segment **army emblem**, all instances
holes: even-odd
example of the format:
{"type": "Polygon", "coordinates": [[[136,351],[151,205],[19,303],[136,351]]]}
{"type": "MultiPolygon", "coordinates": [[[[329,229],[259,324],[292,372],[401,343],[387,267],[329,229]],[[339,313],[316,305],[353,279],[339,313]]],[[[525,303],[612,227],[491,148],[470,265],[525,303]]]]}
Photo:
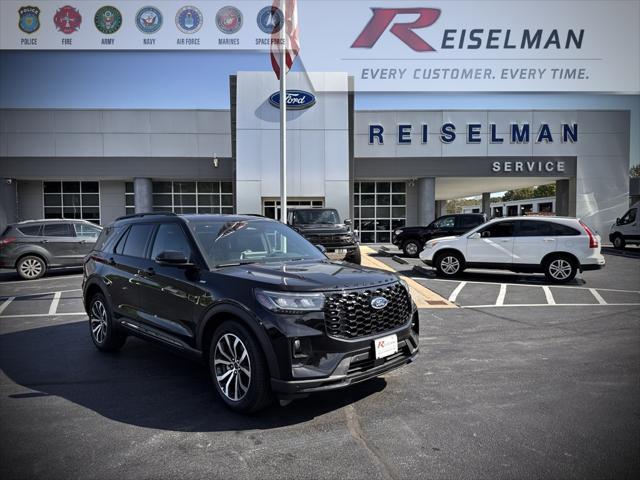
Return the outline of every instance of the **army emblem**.
{"type": "Polygon", "coordinates": [[[22,7],[18,10],[19,18],[18,27],[19,25],[20,30],[28,34],[31,34],[38,30],[40,26],[39,15],[41,11],[38,7],[26,6],[22,7]]]}
{"type": "Polygon", "coordinates": [[[147,6],[140,9],[136,15],[136,25],[141,32],[151,34],[157,32],[161,28],[163,19],[160,11],[154,7],[147,6]]]}
{"type": "Polygon", "coordinates": [[[185,6],[178,10],[176,17],[176,24],[179,30],[187,34],[192,34],[198,31],[201,27],[203,23],[203,16],[200,10],[193,6],[185,6]]]}
{"type": "Polygon", "coordinates": [[[82,17],[80,14],[78,9],[67,5],[62,7],[57,10],[54,16],[54,23],[56,26],[57,30],[65,34],[71,34],[79,30],[82,21],[82,17]]]}
{"type": "Polygon", "coordinates": [[[218,11],[216,15],[216,24],[220,31],[226,34],[233,34],[238,32],[242,28],[243,22],[243,16],[239,9],[232,6],[225,6],[218,11]]]}
{"type": "Polygon", "coordinates": [[[97,29],[104,34],[112,34],[118,31],[122,24],[122,16],[120,12],[117,8],[110,6],[104,6],[97,10],[94,18],[94,22],[97,29]]]}

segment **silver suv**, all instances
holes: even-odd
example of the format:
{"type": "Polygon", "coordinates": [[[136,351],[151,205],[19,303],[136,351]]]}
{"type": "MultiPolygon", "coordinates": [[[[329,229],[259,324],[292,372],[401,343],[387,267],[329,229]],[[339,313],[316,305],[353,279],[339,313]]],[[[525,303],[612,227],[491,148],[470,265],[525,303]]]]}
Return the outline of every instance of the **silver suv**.
{"type": "Polygon", "coordinates": [[[0,237],[0,268],[15,268],[20,277],[30,280],[42,277],[49,268],[60,267],[74,267],[81,266],[83,258],[90,252],[100,233],[102,228],[85,220],[52,219],[27,221],[9,225],[0,237]]]}

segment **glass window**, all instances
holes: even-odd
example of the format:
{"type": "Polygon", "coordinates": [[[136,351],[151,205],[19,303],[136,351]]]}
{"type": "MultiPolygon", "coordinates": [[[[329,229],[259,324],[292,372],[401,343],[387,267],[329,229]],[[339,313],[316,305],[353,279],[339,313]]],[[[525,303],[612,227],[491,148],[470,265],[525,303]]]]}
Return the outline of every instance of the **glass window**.
{"type": "Polygon", "coordinates": [[[81,237],[91,239],[97,239],[101,231],[99,227],[92,225],[76,223],[74,226],[75,232],[77,237],[81,237]]]}
{"type": "Polygon", "coordinates": [[[479,216],[464,215],[459,218],[460,228],[463,229],[469,230],[483,223],[483,218],[479,216]]]}
{"type": "Polygon", "coordinates": [[[74,235],[71,224],[65,223],[55,223],[53,224],[45,224],[43,234],[44,236],[63,237],[73,237],[74,235]]]}
{"type": "Polygon", "coordinates": [[[179,224],[175,223],[170,223],[168,224],[161,224],[158,229],[154,242],[151,257],[153,260],[161,253],[167,251],[177,251],[183,253],[187,259],[191,259],[191,247],[187,238],[183,230],[179,224]]]}
{"type": "MultiPolygon", "coordinates": [[[[101,232],[96,242],[94,249],[98,251],[106,251],[109,245],[112,244],[122,230],[122,227],[116,228],[112,226],[106,226],[101,232]]],[[[121,242],[123,244],[125,243],[121,242]]]]}
{"type": "Polygon", "coordinates": [[[55,182],[43,182],[44,210],[44,217],[48,219],[55,218],[64,218],[83,219],[91,221],[98,224],[100,220],[100,205],[99,182],[55,182]]]}
{"type": "Polygon", "coordinates": [[[551,235],[556,236],[565,236],[580,235],[581,232],[569,226],[561,224],[549,222],[551,233],[551,235]]]}
{"type": "Polygon", "coordinates": [[[153,228],[153,224],[138,224],[132,226],[130,229],[123,248],[122,253],[124,255],[141,258],[145,257],[146,246],[150,235],[153,228]]]}
{"type": "Polygon", "coordinates": [[[338,212],[333,209],[321,210],[303,209],[294,211],[294,224],[336,224],[340,223],[338,212]]]}
{"type": "Polygon", "coordinates": [[[168,182],[153,182],[153,211],[161,211],[187,214],[188,213],[234,213],[233,182],[168,182]]]}
{"type": "Polygon", "coordinates": [[[360,239],[362,243],[388,243],[391,239],[392,229],[405,225],[406,221],[406,182],[392,182],[386,181],[372,182],[354,182],[354,227],[360,231],[360,239]]]}
{"type": "Polygon", "coordinates": [[[549,222],[545,222],[541,221],[532,220],[530,221],[520,221],[518,229],[518,236],[522,237],[537,236],[548,236],[552,235],[552,233],[549,222]]]}
{"type": "Polygon", "coordinates": [[[455,217],[449,216],[445,217],[442,217],[433,222],[433,227],[436,228],[454,228],[455,224],[455,217]]]}
{"type": "Polygon", "coordinates": [[[32,236],[39,236],[40,234],[41,229],[42,225],[40,224],[33,224],[31,225],[27,225],[18,227],[18,230],[25,235],[32,236]]]}
{"type": "Polygon", "coordinates": [[[629,224],[635,222],[637,209],[636,208],[632,208],[621,218],[620,223],[622,225],[629,224]]]}
{"type": "Polygon", "coordinates": [[[514,229],[515,222],[511,221],[502,221],[490,225],[484,228],[479,231],[483,237],[497,238],[504,237],[512,237],[514,229]]]}

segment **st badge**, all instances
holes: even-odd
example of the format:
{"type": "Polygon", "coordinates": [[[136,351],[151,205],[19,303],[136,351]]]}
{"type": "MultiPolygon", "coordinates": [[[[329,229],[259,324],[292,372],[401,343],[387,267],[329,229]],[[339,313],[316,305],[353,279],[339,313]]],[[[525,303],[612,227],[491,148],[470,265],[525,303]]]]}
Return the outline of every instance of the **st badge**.
{"type": "Polygon", "coordinates": [[[122,24],[122,16],[120,12],[117,8],[110,6],[104,6],[97,10],[94,18],[94,22],[97,29],[104,34],[112,34],[118,31],[122,24]]]}
{"type": "Polygon", "coordinates": [[[19,25],[20,30],[28,34],[31,34],[38,30],[40,26],[39,15],[41,11],[38,7],[26,6],[22,7],[18,10],[19,18],[18,27],[19,25]]]}
{"type": "Polygon", "coordinates": [[[54,23],[56,26],[57,30],[65,34],[71,34],[79,30],[82,21],[82,17],[77,9],[68,5],[62,7],[57,10],[54,16],[54,23]]]}

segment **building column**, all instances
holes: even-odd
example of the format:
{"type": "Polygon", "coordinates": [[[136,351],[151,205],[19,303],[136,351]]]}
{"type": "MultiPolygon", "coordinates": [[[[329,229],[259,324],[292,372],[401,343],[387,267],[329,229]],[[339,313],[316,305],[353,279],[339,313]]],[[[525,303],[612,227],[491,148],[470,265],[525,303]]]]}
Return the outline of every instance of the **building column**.
{"type": "Polygon", "coordinates": [[[482,213],[483,213],[488,217],[486,218],[491,218],[492,214],[491,209],[491,193],[485,193],[487,192],[483,193],[482,194],[482,209],[481,207],[482,213]]]}
{"type": "Polygon", "coordinates": [[[576,217],[576,181],[574,177],[570,179],[556,181],[556,205],[555,214],[559,216],[565,216],[576,217]]]}
{"type": "Polygon", "coordinates": [[[15,179],[7,178],[1,178],[0,183],[0,235],[4,230],[8,224],[17,222],[17,183],[15,179]]]}
{"type": "Polygon", "coordinates": [[[418,225],[429,225],[435,218],[435,178],[433,177],[418,178],[418,225]]]}
{"type": "Polygon", "coordinates": [[[437,218],[441,216],[446,215],[446,207],[447,201],[445,200],[437,200],[436,203],[435,215],[436,217],[437,218]]]}
{"type": "Polygon", "coordinates": [[[135,213],[147,213],[152,212],[153,199],[152,196],[152,182],[150,178],[134,178],[134,197],[135,213]]]}

